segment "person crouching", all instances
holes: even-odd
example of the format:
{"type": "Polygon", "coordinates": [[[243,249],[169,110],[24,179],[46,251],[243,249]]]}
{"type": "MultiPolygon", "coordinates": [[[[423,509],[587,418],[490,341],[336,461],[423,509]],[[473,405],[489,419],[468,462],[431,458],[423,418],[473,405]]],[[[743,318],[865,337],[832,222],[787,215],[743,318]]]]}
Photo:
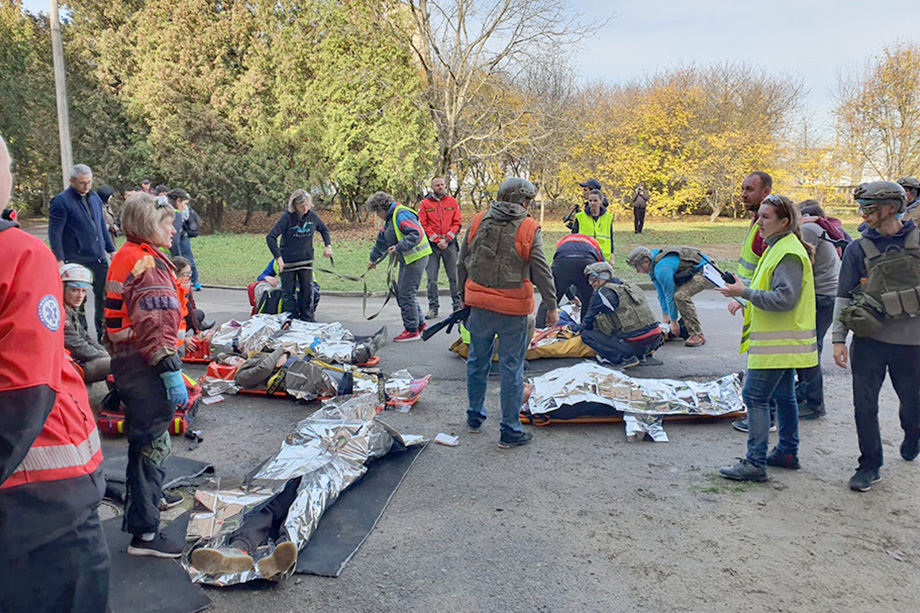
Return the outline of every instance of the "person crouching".
{"type": "Polygon", "coordinates": [[[61,267],[60,272],[63,285],[63,294],[65,309],[64,330],[64,344],[83,376],[84,382],[88,384],[104,380],[111,372],[111,361],[108,353],[88,332],[81,322],[80,309],[86,299],[87,291],[92,285],[92,271],[80,265],[71,263],[61,267]]]}
{"type": "Polygon", "coordinates": [[[581,335],[583,342],[594,350],[602,360],[620,368],[630,368],[647,359],[663,342],[663,334],[643,292],[636,284],[619,280],[615,277],[613,268],[607,262],[596,262],[585,267],[584,272],[594,292],[582,323],[581,335]]]}

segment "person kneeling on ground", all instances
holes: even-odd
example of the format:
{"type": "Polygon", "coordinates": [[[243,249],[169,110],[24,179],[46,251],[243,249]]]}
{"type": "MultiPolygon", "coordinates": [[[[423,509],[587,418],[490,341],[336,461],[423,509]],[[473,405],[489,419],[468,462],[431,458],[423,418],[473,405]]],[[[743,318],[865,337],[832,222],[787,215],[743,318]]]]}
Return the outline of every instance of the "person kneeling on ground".
{"type": "Polygon", "coordinates": [[[111,360],[108,353],[88,332],[83,326],[80,319],[80,308],[86,299],[87,291],[92,285],[92,274],[90,270],[78,264],[72,264],[61,266],[60,273],[64,288],[63,292],[66,316],[64,322],[64,343],[71,356],[82,372],[85,383],[89,384],[104,380],[111,372],[111,360]]]}
{"type": "Polygon", "coordinates": [[[640,273],[647,273],[656,289],[664,323],[670,325],[670,333],[669,340],[679,338],[681,333],[681,322],[685,325],[688,335],[685,345],[689,347],[701,346],[706,343],[692,297],[713,284],[702,275],[702,268],[710,259],[697,249],[685,246],[650,250],[646,247],[638,246],[627,256],[627,264],[640,273]]]}
{"type": "Polygon", "coordinates": [[[663,342],[663,336],[658,322],[654,316],[641,289],[635,284],[615,278],[613,269],[607,262],[599,262],[586,266],[584,272],[594,291],[582,325],[581,336],[585,344],[594,349],[602,360],[621,368],[633,367],[646,360],[663,342]]]}

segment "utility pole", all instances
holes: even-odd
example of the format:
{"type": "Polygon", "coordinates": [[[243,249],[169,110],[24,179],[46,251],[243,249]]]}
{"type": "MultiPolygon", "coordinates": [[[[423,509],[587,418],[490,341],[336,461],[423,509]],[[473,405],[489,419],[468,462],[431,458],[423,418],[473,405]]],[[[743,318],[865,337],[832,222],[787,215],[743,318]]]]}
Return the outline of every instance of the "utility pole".
{"type": "Polygon", "coordinates": [[[66,84],[61,25],[57,0],[50,0],[50,20],[57,109],[63,183],[64,188],[68,187],[73,162],[66,88],[66,84]]]}

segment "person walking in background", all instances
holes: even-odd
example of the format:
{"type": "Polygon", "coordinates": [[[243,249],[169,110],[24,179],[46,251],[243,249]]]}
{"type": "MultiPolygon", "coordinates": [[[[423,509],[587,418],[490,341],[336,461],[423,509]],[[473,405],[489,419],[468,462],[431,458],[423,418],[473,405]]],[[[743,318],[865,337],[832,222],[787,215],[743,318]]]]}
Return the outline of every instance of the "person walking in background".
{"type": "Polygon", "coordinates": [[[400,263],[397,281],[396,299],[400,308],[404,331],[393,338],[394,342],[408,342],[421,340],[421,330],[425,327],[424,318],[417,297],[418,288],[432,250],[416,213],[407,207],[395,201],[392,195],[385,192],[376,192],[367,201],[366,205],[369,210],[384,222],[369,256],[368,270],[374,269],[379,261],[388,253],[395,253],[400,263]]]}
{"type": "Polygon", "coordinates": [[[172,451],[168,429],[177,408],[187,404],[188,395],[178,351],[178,333],[181,314],[174,267],[161,250],[170,248],[174,232],[175,211],[170,205],[159,202],[147,193],[137,193],[125,203],[122,216],[123,229],[127,240],[114,257],[108,274],[105,316],[107,341],[111,351],[114,386],[124,405],[128,453],[124,529],[133,536],[127,551],[130,555],[176,558],[181,555],[183,543],[170,541],[160,531],[160,512],[158,506],[163,495],[164,463],[172,451]]]}
{"type": "Polygon", "coordinates": [[[847,246],[841,266],[837,287],[832,334],[835,362],[841,369],[851,365],[856,428],[860,453],[857,470],[848,483],[851,490],[864,492],[881,479],[880,469],[883,463],[883,450],[878,416],[880,391],[887,372],[900,402],[899,414],[903,437],[899,452],[905,461],[914,461],[920,451],[920,313],[920,231],[912,219],[900,220],[897,216],[905,211],[907,196],[898,184],[886,180],[858,185],[854,194],[864,225],[861,237],[847,246]],[[846,343],[848,331],[853,331],[853,339],[848,351],[846,343]]]}
{"type": "Polygon", "coordinates": [[[431,182],[431,192],[419,204],[418,214],[419,220],[431,246],[432,252],[428,259],[426,272],[427,278],[427,292],[429,309],[424,318],[432,319],[437,317],[439,308],[438,287],[439,262],[443,261],[445,272],[448,278],[453,311],[459,309],[459,287],[457,281],[457,268],[459,248],[456,238],[461,226],[461,209],[455,198],[447,193],[446,182],[442,177],[434,177],[431,182]]]}
{"type": "Polygon", "coordinates": [[[737,300],[731,303],[731,315],[744,308],[744,324],[740,351],[748,353],[748,367],[742,394],[748,413],[748,433],[747,454],[738,464],[721,468],[719,473],[726,479],[763,482],[767,480],[766,466],[794,469],[800,468],[798,457],[798,406],[794,389],[796,369],[812,368],[818,364],[815,324],[815,297],[812,267],[813,248],[802,240],[799,230],[800,216],[798,208],[786,197],[771,194],[763,199],[759,208],[757,222],[766,245],[763,255],[758,261],[749,288],[735,276],[735,282],[718,291],[727,297],[743,297],[748,303],[743,307],[737,300]],[[775,405],[779,431],[779,443],[768,453],[771,404],[775,405]]]}
{"type": "Polygon", "coordinates": [[[634,217],[634,234],[641,234],[644,227],[644,223],[647,206],[650,199],[650,195],[644,183],[639,183],[633,192],[631,201],[634,217]]]}
{"type": "Polygon", "coordinates": [[[592,237],[600,246],[605,260],[613,266],[614,241],[613,236],[613,218],[605,206],[605,197],[599,189],[592,189],[588,195],[588,202],[585,210],[575,214],[574,224],[572,228],[572,234],[581,234],[592,237]]]}
{"type": "Polygon", "coordinates": [[[295,318],[310,322],[315,320],[313,293],[314,239],[316,232],[320,234],[325,245],[323,256],[331,259],[333,255],[330,232],[319,216],[312,208],[312,198],[309,192],[299,188],[291,194],[287,208],[266,236],[266,242],[278,266],[282,289],[282,304],[286,312],[290,312],[295,318]],[[277,242],[280,236],[280,248],[277,242]]]}
{"type": "Polygon", "coordinates": [[[79,164],[73,167],[70,174],[70,186],[51,200],[49,214],[48,239],[60,269],[65,263],[77,263],[89,269],[93,275],[92,291],[94,296],[95,314],[94,320],[97,339],[101,341],[104,330],[104,289],[109,259],[115,251],[115,246],[107,227],[101,199],[92,189],[93,177],[92,171],[87,165],[79,164]]]}
{"type": "Polygon", "coordinates": [[[190,239],[199,236],[200,219],[196,211],[189,206],[190,196],[184,189],[176,188],[167,193],[167,197],[176,214],[174,224],[176,230],[170,250],[170,254],[174,257],[179,256],[184,258],[191,264],[191,286],[196,291],[201,290],[198,271],[192,250],[190,239]]]}
{"type": "Polygon", "coordinates": [[[471,221],[460,249],[459,277],[463,284],[463,304],[470,307],[469,321],[470,346],[467,364],[467,389],[468,395],[467,424],[470,432],[477,433],[487,417],[485,399],[494,346],[497,337],[501,395],[501,418],[499,448],[503,449],[528,444],[534,436],[523,431],[519,416],[523,398],[523,378],[524,358],[528,342],[528,318],[533,312],[535,304],[533,286],[536,285],[547,308],[546,322],[549,327],[559,322],[552,273],[545,257],[539,224],[526,212],[537,193],[531,182],[518,178],[509,178],[502,183],[489,210],[477,213],[471,221]]]}
{"type": "MultiPolygon", "coordinates": [[[[65,355],[61,281],[52,254],[40,240],[19,229],[17,222],[0,219],[0,253],[4,254],[0,272],[0,476],[0,567],[4,571],[0,586],[0,611],[75,611],[101,613],[107,610],[110,557],[97,509],[105,490],[100,439],[84,383],[65,355]]],[[[0,136],[0,209],[7,207],[12,189],[11,162],[5,142],[0,136]]]]}

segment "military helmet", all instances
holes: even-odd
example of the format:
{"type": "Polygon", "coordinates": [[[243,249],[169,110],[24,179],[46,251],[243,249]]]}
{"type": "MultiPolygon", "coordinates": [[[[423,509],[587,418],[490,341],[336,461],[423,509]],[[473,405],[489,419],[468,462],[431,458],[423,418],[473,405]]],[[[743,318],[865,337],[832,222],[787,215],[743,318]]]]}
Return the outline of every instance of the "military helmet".
{"type": "Polygon", "coordinates": [[[629,266],[634,268],[646,260],[651,260],[651,251],[646,247],[642,246],[638,246],[631,251],[627,256],[626,261],[629,266]]]}
{"type": "Polygon", "coordinates": [[[93,279],[91,271],[85,267],[74,263],[69,263],[63,265],[60,269],[61,280],[65,285],[69,284],[86,289],[90,289],[93,279]]]}
{"type": "Polygon", "coordinates": [[[614,276],[614,269],[608,262],[595,262],[585,267],[584,272],[585,276],[589,277],[592,276],[596,276],[605,281],[611,280],[614,276]]]}
{"type": "Polygon", "coordinates": [[[905,210],[907,197],[903,188],[897,183],[890,181],[875,181],[861,184],[854,190],[854,199],[860,204],[896,204],[898,207],[897,212],[902,214],[905,210]]]}
{"type": "Polygon", "coordinates": [[[510,202],[520,204],[526,199],[533,199],[536,195],[536,188],[532,183],[524,179],[512,177],[505,180],[498,189],[497,196],[497,201],[510,202]]]}
{"type": "Polygon", "coordinates": [[[906,190],[908,187],[916,191],[914,192],[920,192],[920,181],[913,177],[902,177],[897,180],[897,182],[900,186],[906,190]]]}

